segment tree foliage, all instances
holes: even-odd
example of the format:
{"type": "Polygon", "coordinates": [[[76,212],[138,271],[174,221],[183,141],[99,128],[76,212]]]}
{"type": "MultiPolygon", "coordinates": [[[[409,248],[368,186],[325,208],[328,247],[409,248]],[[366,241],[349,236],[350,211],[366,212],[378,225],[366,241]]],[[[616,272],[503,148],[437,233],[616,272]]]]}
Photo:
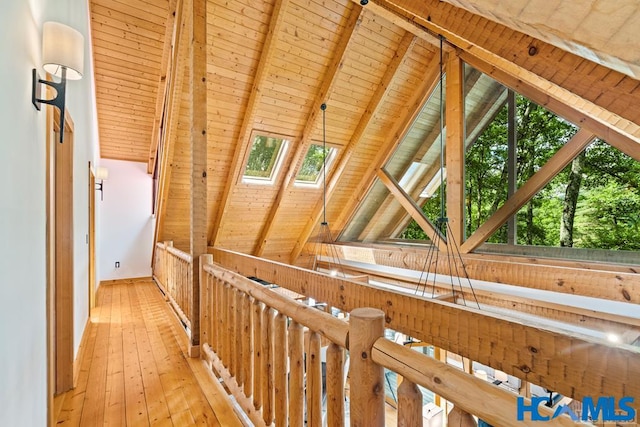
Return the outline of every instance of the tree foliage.
{"type": "MultiPolygon", "coordinates": [[[[575,162],[571,163],[525,205],[517,214],[517,244],[552,246],[560,246],[561,225],[564,221],[563,244],[574,247],[631,250],[640,250],[640,163],[600,140],[595,140],[575,162]]],[[[466,153],[466,198],[465,202],[466,232],[469,236],[507,201],[507,163],[508,151],[507,106],[505,105],[491,121],[466,153]]],[[[519,187],[529,180],[578,130],[575,126],[518,94],[516,99],[517,153],[517,182],[519,187]]],[[[432,222],[439,217],[439,193],[424,204],[423,211],[432,222]]],[[[412,221],[401,237],[409,239],[426,239],[424,232],[412,221]]],[[[504,225],[489,238],[488,242],[507,243],[507,229],[504,225]]]]}

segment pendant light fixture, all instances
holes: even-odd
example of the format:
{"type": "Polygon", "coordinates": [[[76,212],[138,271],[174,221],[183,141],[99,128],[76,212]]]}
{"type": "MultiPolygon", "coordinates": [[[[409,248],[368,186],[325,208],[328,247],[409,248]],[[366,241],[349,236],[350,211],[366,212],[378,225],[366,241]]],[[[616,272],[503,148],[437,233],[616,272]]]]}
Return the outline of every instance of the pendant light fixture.
{"type": "Polygon", "coordinates": [[[323,190],[323,215],[320,229],[314,244],[313,251],[313,270],[323,272],[333,276],[346,277],[338,252],[334,245],[334,241],[328,224],[326,215],[327,193],[326,178],[327,160],[326,133],[326,112],[327,106],[324,102],[320,107],[322,112],[323,164],[322,168],[323,190]]]}
{"type": "Polygon", "coordinates": [[[439,99],[440,131],[439,135],[440,149],[440,166],[439,170],[440,178],[440,215],[435,222],[435,227],[438,232],[434,233],[434,240],[428,251],[415,291],[416,294],[425,295],[429,284],[431,285],[431,298],[435,298],[436,283],[447,281],[451,289],[450,297],[452,302],[457,303],[459,298],[463,305],[468,306],[462,281],[467,284],[477,308],[480,308],[474,289],[465,267],[458,243],[455,238],[445,212],[445,159],[444,155],[445,145],[444,137],[445,127],[444,94],[444,74],[443,51],[444,36],[439,35],[440,46],[439,53],[439,99]],[[438,249],[442,241],[447,249],[442,261],[440,257],[441,253],[438,249]],[[448,271],[448,275],[442,275],[438,281],[438,266],[442,266],[442,270],[448,271]],[[431,275],[429,269],[434,270],[431,275]]]}

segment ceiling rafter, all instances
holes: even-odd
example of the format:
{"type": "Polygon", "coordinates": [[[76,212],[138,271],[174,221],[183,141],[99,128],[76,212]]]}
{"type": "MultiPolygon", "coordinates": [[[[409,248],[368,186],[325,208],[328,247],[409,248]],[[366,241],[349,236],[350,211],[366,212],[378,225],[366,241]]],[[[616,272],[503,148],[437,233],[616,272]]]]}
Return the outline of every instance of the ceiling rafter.
{"type": "Polygon", "coordinates": [[[256,73],[249,98],[245,110],[231,165],[232,170],[227,179],[220,204],[216,212],[211,213],[216,215],[212,218],[213,226],[209,240],[209,245],[216,246],[220,238],[220,230],[223,224],[225,211],[230,207],[233,189],[244,166],[242,161],[248,148],[247,142],[251,134],[255,120],[261,95],[260,89],[268,77],[268,72],[273,58],[276,54],[277,37],[285,20],[285,12],[290,0],[276,0],[273,9],[269,27],[258,64],[256,68],[256,73]]]}
{"type": "MultiPolygon", "coordinates": [[[[389,9],[400,15],[410,19],[433,33],[441,34],[451,43],[463,51],[460,54],[462,59],[469,63],[474,57],[488,65],[483,71],[526,96],[530,96],[519,89],[520,84],[527,86],[538,92],[543,99],[540,103],[560,115],[590,130],[626,153],[630,151],[638,151],[640,142],[640,126],[632,121],[611,110],[613,106],[604,107],[598,104],[598,100],[589,100],[564,88],[570,84],[577,85],[582,77],[572,68],[566,81],[560,86],[532,71],[545,64],[546,58],[536,54],[528,57],[526,68],[492,51],[484,45],[483,40],[476,41],[466,36],[452,31],[443,24],[445,17],[459,10],[462,15],[470,13],[447,3],[430,1],[398,0],[371,0],[369,4],[375,4],[389,9]],[[511,83],[499,79],[494,75],[494,71],[508,76],[511,83]],[[574,110],[577,114],[572,114],[573,118],[566,117],[565,111],[574,110]]],[[[520,37],[511,37],[519,44],[513,51],[526,52],[530,42],[520,37]]],[[[494,24],[495,31],[509,32],[513,35],[521,34],[500,24],[494,24]]],[[[543,47],[555,48],[542,41],[531,38],[536,44],[536,51],[540,51],[543,47]]],[[[616,90],[602,81],[602,92],[616,90]]],[[[490,22],[485,18],[477,16],[479,22],[490,22]]],[[[568,67],[572,67],[571,62],[567,61],[568,67]]]]}
{"type": "Polygon", "coordinates": [[[461,252],[466,253],[471,252],[484,242],[503,224],[523,206],[589,145],[595,137],[593,133],[585,129],[581,129],[565,144],[524,184],[486,221],[460,246],[461,252]]]}
{"type": "Polygon", "coordinates": [[[378,177],[391,193],[396,200],[403,206],[420,227],[426,234],[432,242],[436,243],[439,250],[443,252],[447,252],[447,243],[444,237],[426,217],[420,208],[410,196],[404,191],[396,180],[387,172],[381,167],[377,172],[378,177]]]}
{"type": "Polygon", "coordinates": [[[336,221],[334,221],[334,227],[339,230],[343,229],[351,216],[354,214],[357,207],[364,198],[373,184],[376,177],[377,169],[386,163],[420,112],[420,108],[426,101],[438,84],[440,75],[438,61],[431,61],[430,66],[425,72],[421,87],[416,90],[413,100],[405,106],[401,115],[399,115],[405,119],[397,121],[395,126],[390,131],[387,138],[388,142],[385,149],[380,151],[372,163],[372,167],[365,176],[363,176],[356,188],[351,194],[348,202],[343,208],[336,221]]]}
{"type": "Polygon", "coordinates": [[[362,6],[355,6],[351,11],[343,33],[333,55],[333,59],[328,67],[308,117],[298,145],[281,184],[275,201],[272,205],[259,237],[254,253],[257,257],[262,255],[272,232],[274,223],[290,187],[295,182],[295,174],[305,155],[311,143],[312,137],[322,116],[320,112],[322,104],[326,103],[333,91],[343,64],[349,52],[349,48],[358,32],[362,18],[362,6]]]}
{"type": "Polygon", "coordinates": [[[156,204],[157,210],[157,218],[153,241],[158,242],[163,239],[164,225],[172,170],[171,166],[175,145],[174,141],[179,119],[179,111],[182,98],[181,93],[183,87],[184,71],[188,54],[187,32],[190,19],[188,15],[182,12],[185,7],[185,0],[177,4],[175,26],[173,32],[175,32],[174,45],[172,49],[171,62],[168,71],[168,95],[165,101],[165,107],[163,116],[162,146],[160,174],[158,178],[159,184],[156,204]]]}
{"type": "Polygon", "coordinates": [[[636,160],[640,162],[640,126],[621,118],[583,99],[549,83],[544,83],[539,77],[534,76],[532,81],[524,77],[501,69],[469,53],[461,52],[461,59],[498,81],[562,117],[589,130],[608,143],[636,160]],[[610,117],[606,121],[584,114],[583,109],[597,110],[604,116],[610,117]],[[618,123],[627,123],[626,129],[631,129],[632,133],[625,132],[616,127],[612,127],[608,121],[614,121],[615,117],[619,118],[618,123]],[[544,91],[546,86],[548,91],[544,91]]]}
{"type": "MultiPolygon", "coordinates": [[[[397,75],[398,70],[405,64],[417,41],[416,37],[411,33],[406,33],[401,41],[391,62],[388,66],[382,79],[365,110],[339,160],[327,184],[327,200],[330,199],[348,163],[356,149],[372,119],[375,115],[389,91],[392,81],[397,75]]],[[[323,212],[323,204],[321,199],[315,206],[312,217],[308,221],[303,231],[297,241],[290,256],[290,262],[293,264],[300,254],[304,245],[313,231],[323,212]]]]}
{"type": "Polygon", "coordinates": [[[166,22],[161,65],[160,75],[157,86],[157,94],[155,108],[152,135],[150,143],[149,156],[147,168],[147,173],[153,173],[155,163],[158,161],[157,156],[159,141],[160,126],[162,121],[163,113],[166,101],[168,84],[167,75],[169,69],[171,57],[171,41],[172,41],[177,12],[177,6],[178,0],[169,0],[169,11],[166,22]]]}

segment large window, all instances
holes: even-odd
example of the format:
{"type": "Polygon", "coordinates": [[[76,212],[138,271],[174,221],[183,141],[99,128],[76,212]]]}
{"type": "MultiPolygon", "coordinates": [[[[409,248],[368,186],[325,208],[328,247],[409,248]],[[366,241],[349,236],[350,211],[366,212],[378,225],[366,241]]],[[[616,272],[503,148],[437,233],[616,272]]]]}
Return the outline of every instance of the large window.
{"type": "Polygon", "coordinates": [[[281,137],[256,133],[253,137],[253,141],[249,153],[243,177],[243,182],[258,183],[272,183],[274,178],[281,163],[289,141],[281,137]]]}

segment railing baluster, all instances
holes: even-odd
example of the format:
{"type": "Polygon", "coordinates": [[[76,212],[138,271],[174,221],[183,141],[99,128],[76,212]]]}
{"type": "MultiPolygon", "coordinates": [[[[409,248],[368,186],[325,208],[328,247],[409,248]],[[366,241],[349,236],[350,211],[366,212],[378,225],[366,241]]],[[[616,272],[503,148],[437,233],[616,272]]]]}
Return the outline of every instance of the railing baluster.
{"type": "Polygon", "coordinates": [[[265,374],[262,363],[263,356],[262,345],[262,341],[264,337],[262,329],[263,311],[263,305],[260,301],[256,299],[253,304],[254,336],[254,382],[253,393],[254,407],[257,411],[261,409],[263,400],[262,393],[262,386],[263,378],[265,374]]]}
{"type": "Polygon", "coordinates": [[[253,313],[251,299],[247,294],[243,293],[242,296],[243,329],[242,334],[242,356],[243,354],[242,364],[244,372],[244,394],[248,397],[252,396],[253,390],[253,313]]]}
{"type": "Polygon", "coordinates": [[[266,425],[270,425],[273,421],[274,407],[274,370],[273,362],[274,358],[273,343],[273,325],[274,311],[271,307],[266,306],[263,312],[263,322],[262,327],[263,331],[262,350],[262,365],[263,377],[262,381],[263,415],[263,419],[266,425]]]}
{"type": "Polygon", "coordinates": [[[235,332],[236,324],[236,299],[237,291],[235,287],[230,288],[228,302],[229,300],[227,331],[229,339],[228,367],[229,371],[233,377],[237,377],[237,368],[236,364],[237,360],[237,348],[236,343],[237,337],[235,332]]]}
{"type": "Polygon", "coordinates": [[[286,326],[287,318],[282,313],[278,313],[274,320],[274,371],[275,379],[274,383],[275,387],[275,426],[287,427],[288,407],[287,366],[287,343],[286,326]]]}
{"type": "Polygon", "coordinates": [[[419,425],[422,425],[422,394],[416,384],[404,378],[397,390],[398,400],[397,414],[398,416],[398,427],[411,427],[419,425]]]}
{"type": "Polygon", "coordinates": [[[243,361],[244,359],[242,351],[242,342],[244,341],[244,337],[242,333],[243,329],[242,325],[243,321],[242,306],[242,293],[236,289],[235,294],[235,343],[234,341],[235,349],[235,355],[236,379],[238,386],[242,386],[244,383],[244,372],[243,361]]]}
{"type": "Polygon", "coordinates": [[[302,427],[304,422],[304,333],[302,325],[292,319],[288,328],[289,342],[289,373],[290,377],[289,390],[290,401],[289,416],[289,422],[291,427],[302,427]]]}
{"type": "Polygon", "coordinates": [[[321,351],[321,341],[320,336],[317,332],[309,331],[308,346],[306,357],[307,366],[306,379],[307,426],[322,426],[322,390],[321,351]]]}
{"type": "Polygon", "coordinates": [[[472,415],[456,406],[449,412],[448,416],[447,427],[477,427],[477,424],[475,420],[472,415]]]}
{"type": "Polygon", "coordinates": [[[326,393],[327,427],[344,427],[344,407],[345,403],[344,386],[344,350],[335,343],[331,343],[327,348],[326,359],[326,384],[327,388],[326,393]]]}

